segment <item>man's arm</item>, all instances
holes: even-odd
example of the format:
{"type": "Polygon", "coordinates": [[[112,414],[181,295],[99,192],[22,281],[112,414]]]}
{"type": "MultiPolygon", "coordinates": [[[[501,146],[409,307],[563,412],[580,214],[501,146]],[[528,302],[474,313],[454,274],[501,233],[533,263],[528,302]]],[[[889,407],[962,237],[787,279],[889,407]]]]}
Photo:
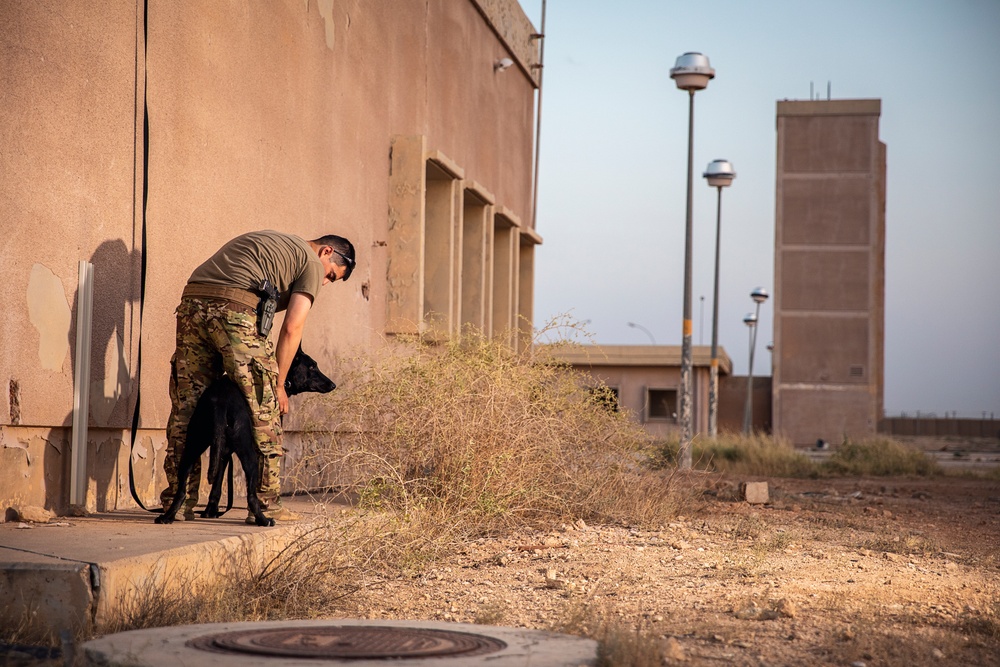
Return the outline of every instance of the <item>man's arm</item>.
{"type": "Polygon", "coordinates": [[[309,295],[301,292],[293,292],[290,297],[276,346],[276,358],[278,366],[278,399],[280,414],[287,414],[289,410],[288,396],[285,390],[285,382],[294,356],[301,342],[304,326],[312,304],[312,300],[309,295]]]}

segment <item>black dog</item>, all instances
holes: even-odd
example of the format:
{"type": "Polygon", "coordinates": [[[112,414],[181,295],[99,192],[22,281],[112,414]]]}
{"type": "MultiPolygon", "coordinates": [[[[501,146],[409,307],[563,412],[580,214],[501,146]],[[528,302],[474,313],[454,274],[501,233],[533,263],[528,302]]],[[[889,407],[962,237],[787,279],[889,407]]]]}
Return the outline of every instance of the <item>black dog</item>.
{"type": "MultiPolygon", "coordinates": [[[[257,526],[274,526],[274,520],[265,516],[256,491],[259,479],[258,453],[253,439],[251,410],[244,396],[236,384],[227,376],[214,381],[205,391],[197,403],[188,427],[187,437],[177,469],[178,487],[171,506],[154,521],[159,524],[168,524],[173,522],[185,498],[188,478],[195,462],[200,459],[205,450],[211,448],[208,476],[212,486],[207,507],[201,512],[202,518],[216,518],[220,516],[219,508],[224,474],[234,453],[240,459],[246,478],[248,509],[254,514],[257,526]]],[[[294,357],[285,384],[286,392],[289,396],[309,391],[327,394],[337,386],[319,370],[316,362],[302,351],[300,346],[294,357]]]]}

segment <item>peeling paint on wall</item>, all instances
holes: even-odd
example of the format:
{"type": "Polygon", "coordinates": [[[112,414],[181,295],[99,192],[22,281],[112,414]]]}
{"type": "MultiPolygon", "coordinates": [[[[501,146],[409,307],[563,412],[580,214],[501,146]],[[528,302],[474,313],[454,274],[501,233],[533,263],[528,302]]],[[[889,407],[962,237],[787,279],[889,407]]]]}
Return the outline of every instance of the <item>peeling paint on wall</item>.
{"type": "Polygon", "coordinates": [[[317,5],[320,16],[324,19],[325,27],[325,36],[327,48],[332,50],[334,46],[334,31],[333,12],[334,0],[317,0],[317,5]]]}
{"type": "Polygon", "coordinates": [[[62,282],[51,270],[37,263],[32,266],[27,292],[29,320],[39,333],[39,357],[42,368],[55,371],[62,371],[63,363],[69,351],[69,335],[71,320],[71,310],[67,301],[62,282]]]}
{"type": "Polygon", "coordinates": [[[30,455],[28,451],[28,443],[9,435],[7,431],[0,425],[0,448],[5,449],[18,449],[23,450],[25,457],[25,465],[29,465],[31,461],[30,455]]]}

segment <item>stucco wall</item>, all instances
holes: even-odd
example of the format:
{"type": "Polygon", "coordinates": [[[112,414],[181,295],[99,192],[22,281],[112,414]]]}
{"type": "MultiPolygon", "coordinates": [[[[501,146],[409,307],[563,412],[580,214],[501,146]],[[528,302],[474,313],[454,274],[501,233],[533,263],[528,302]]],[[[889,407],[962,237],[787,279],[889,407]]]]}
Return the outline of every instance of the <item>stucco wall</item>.
{"type": "MultiPolygon", "coordinates": [[[[114,466],[127,465],[127,435],[139,377],[145,457],[136,464],[158,470],[169,403],[166,388],[174,328],[173,312],[190,271],[230,237],[252,229],[275,228],[310,238],[329,232],[348,236],[358,249],[358,266],[349,282],[326,287],[317,299],[305,331],[304,346],[336,380],[339,358],[377,345],[385,325],[390,139],[397,135],[425,135],[428,148],[444,152],[496,196],[497,203],[530,222],[534,83],[530,63],[509,52],[479,5],[471,0],[372,2],[364,0],[279,0],[251,3],[240,0],[102,0],[98,2],[0,2],[0,174],[0,261],[8,280],[10,316],[0,319],[0,377],[8,400],[0,400],[0,466],[20,461],[11,479],[24,479],[16,493],[58,504],[45,476],[26,454],[40,436],[66,443],[72,416],[77,270],[80,259],[95,264],[90,425],[119,435],[114,466]],[[144,185],[148,186],[145,213],[148,270],[141,333],[142,369],[137,375],[139,278],[144,185]],[[501,57],[518,58],[518,67],[496,73],[492,64],[501,57]]],[[[487,3],[487,9],[511,22],[504,29],[521,41],[533,31],[515,1],[487,3]]],[[[293,413],[285,426],[300,428],[293,413]]]]}

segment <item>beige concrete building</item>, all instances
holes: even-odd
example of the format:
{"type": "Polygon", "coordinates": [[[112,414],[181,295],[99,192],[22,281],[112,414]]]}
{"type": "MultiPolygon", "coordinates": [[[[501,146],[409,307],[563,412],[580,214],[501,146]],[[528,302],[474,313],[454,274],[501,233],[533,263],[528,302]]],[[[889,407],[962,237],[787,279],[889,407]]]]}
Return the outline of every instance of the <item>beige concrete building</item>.
{"type": "MultiPolygon", "coordinates": [[[[310,238],[336,232],[353,240],[359,263],[350,282],[324,288],[306,327],[304,347],[336,381],[340,358],[378,346],[385,334],[420,331],[454,335],[464,323],[500,335],[531,319],[534,251],[540,241],[531,214],[535,97],[539,73],[537,32],[515,0],[267,0],[97,0],[90,2],[0,2],[0,228],[0,254],[8,313],[0,322],[0,501],[66,509],[73,485],[89,508],[102,510],[131,505],[127,475],[131,457],[140,496],[152,502],[160,490],[175,309],[190,271],[233,235],[270,227],[310,238]],[[129,425],[141,389],[139,438],[130,455],[129,425]],[[90,275],[93,283],[93,327],[81,326],[90,275]]],[[[292,435],[304,428],[293,411],[285,426],[292,435]]]]}
{"type": "Polygon", "coordinates": [[[777,155],[773,383],[773,431],[797,444],[814,444],[819,438],[833,443],[875,435],[883,411],[885,199],[886,147],[879,139],[880,100],[784,101],[777,103],[777,155]]]}
{"type": "MultiPolygon", "coordinates": [[[[678,395],[680,380],[681,346],[663,345],[634,346],[629,345],[585,345],[553,349],[554,357],[598,379],[614,392],[621,408],[627,410],[654,437],[667,438],[679,435],[678,410],[678,395]]],[[[708,429],[708,402],[711,350],[709,346],[693,346],[692,414],[694,433],[706,433],[708,429]]],[[[733,363],[721,347],[719,353],[719,374],[723,379],[731,373],[733,363]]]]}

